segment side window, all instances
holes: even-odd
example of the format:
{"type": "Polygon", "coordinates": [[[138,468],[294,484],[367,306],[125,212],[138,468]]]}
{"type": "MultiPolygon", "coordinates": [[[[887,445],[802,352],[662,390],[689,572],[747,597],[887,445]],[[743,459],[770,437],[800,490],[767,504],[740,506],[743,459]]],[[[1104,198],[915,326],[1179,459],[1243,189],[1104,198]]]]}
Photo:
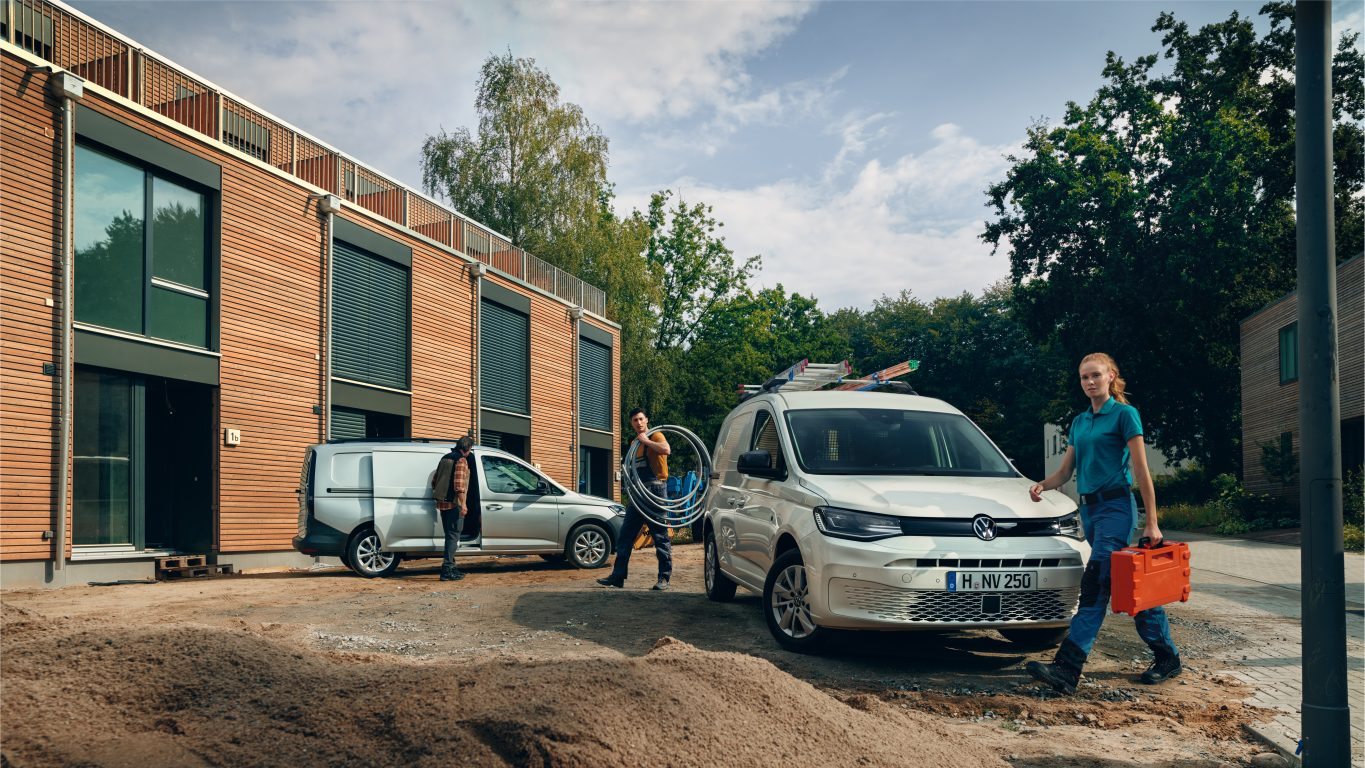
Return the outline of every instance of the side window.
{"type": "MultiPolygon", "coordinates": [[[[532,469],[512,460],[496,456],[482,456],[481,460],[485,484],[490,492],[516,495],[533,494],[537,493],[537,486],[544,479],[532,469]]],[[[559,495],[559,491],[551,483],[550,494],[559,495]]]]}
{"type": "Polygon", "coordinates": [[[778,469],[786,476],[786,465],[777,428],[777,424],[770,411],[765,409],[757,412],[749,447],[749,451],[764,450],[769,452],[774,462],[773,466],[778,469]]]}
{"type": "Polygon", "coordinates": [[[1298,380],[1297,361],[1297,321],[1279,329],[1279,361],[1280,383],[1285,384],[1298,380]]]}
{"type": "Polygon", "coordinates": [[[372,488],[372,455],[368,452],[336,453],[332,458],[331,467],[331,485],[335,487],[348,488],[372,488]]]}

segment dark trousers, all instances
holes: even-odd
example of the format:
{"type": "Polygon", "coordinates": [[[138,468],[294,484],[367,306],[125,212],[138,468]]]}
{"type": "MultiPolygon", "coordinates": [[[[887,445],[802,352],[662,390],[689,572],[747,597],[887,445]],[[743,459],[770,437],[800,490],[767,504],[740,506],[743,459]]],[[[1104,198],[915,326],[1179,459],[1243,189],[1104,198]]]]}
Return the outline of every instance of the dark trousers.
{"type": "MultiPolygon", "coordinates": [[[[671,544],[667,528],[650,522],[632,505],[627,510],[618,541],[615,563],[610,578],[624,581],[627,577],[629,561],[633,550],[634,542],[643,526],[648,525],[654,545],[659,566],[658,578],[665,581],[670,580],[672,571],[671,544]]],[[[651,491],[659,496],[663,495],[663,484],[651,485],[651,491]]]]}
{"type": "Polygon", "coordinates": [[[442,524],[445,536],[444,549],[444,559],[442,569],[443,573],[457,571],[456,562],[456,555],[464,523],[464,518],[459,507],[450,509],[440,511],[442,524]]]}

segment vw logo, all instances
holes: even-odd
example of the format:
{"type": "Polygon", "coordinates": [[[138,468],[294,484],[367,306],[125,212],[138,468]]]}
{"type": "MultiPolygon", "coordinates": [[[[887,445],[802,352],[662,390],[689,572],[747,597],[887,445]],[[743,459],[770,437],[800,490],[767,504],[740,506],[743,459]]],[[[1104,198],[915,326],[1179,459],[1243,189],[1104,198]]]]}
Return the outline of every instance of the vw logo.
{"type": "Polygon", "coordinates": [[[996,538],[996,522],[991,518],[984,515],[978,515],[973,519],[972,528],[975,535],[980,539],[985,541],[989,541],[996,538]]]}

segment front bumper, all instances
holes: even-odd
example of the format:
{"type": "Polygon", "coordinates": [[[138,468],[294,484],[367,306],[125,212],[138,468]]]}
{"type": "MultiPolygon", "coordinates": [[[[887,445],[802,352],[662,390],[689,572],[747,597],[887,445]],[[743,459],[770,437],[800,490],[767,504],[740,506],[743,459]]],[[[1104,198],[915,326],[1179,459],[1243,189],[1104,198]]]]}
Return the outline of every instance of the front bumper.
{"type": "Polygon", "coordinates": [[[810,597],[817,624],[830,627],[888,630],[1066,626],[1076,611],[1088,545],[1062,537],[1031,537],[985,541],[945,537],[899,537],[873,542],[861,542],[832,538],[816,533],[802,541],[802,551],[812,583],[810,597]],[[949,592],[947,573],[956,571],[1000,572],[1036,572],[1038,590],[1027,592],[949,592]],[[982,597],[999,597],[998,611],[993,601],[983,602],[982,597]]]}

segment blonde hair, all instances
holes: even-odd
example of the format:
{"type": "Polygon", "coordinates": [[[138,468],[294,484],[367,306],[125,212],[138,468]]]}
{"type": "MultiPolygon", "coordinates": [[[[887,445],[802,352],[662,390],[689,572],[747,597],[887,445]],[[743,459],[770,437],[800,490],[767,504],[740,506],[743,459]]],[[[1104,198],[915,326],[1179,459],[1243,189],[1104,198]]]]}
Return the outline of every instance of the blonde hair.
{"type": "Polygon", "coordinates": [[[1081,366],[1090,361],[1097,362],[1105,366],[1116,375],[1109,385],[1109,395],[1121,404],[1130,404],[1125,395],[1126,382],[1119,374],[1119,369],[1113,358],[1106,354],[1097,352],[1087,355],[1081,362],[1081,366]]]}

